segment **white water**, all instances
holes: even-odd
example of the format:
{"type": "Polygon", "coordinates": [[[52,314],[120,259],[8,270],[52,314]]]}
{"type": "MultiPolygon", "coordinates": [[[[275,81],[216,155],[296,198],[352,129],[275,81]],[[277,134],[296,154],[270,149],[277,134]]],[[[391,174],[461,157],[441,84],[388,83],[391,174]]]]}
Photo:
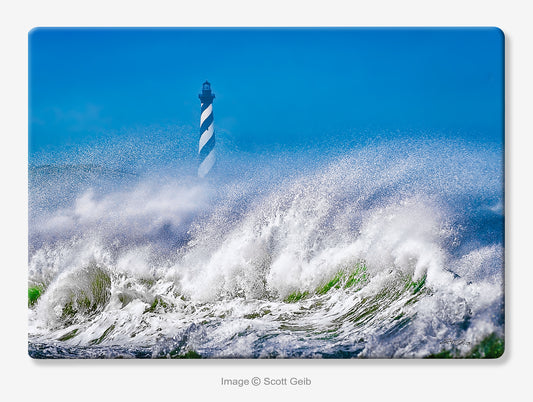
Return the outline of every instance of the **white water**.
{"type": "Polygon", "coordinates": [[[38,196],[31,206],[29,285],[42,284],[46,290],[30,312],[30,341],[37,345],[55,345],[79,356],[102,356],[138,356],[141,350],[154,357],[185,353],[192,350],[206,357],[391,356],[420,357],[449,348],[464,353],[490,334],[503,335],[503,246],[500,232],[477,233],[479,222],[501,220],[501,169],[497,156],[486,151],[436,144],[415,149],[398,146],[369,148],[346,157],[314,162],[311,157],[303,169],[284,169],[285,165],[272,162],[244,172],[239,179],[206,181],[143,176],[99,190],[92,184],[87,185],[66,202],[38,208],[42,199],[47,199],[46,185],[32,190],[38,196]],[[359,286],[333,288],[324,294],[316,291],[342,270],[352,271],[358,262],[365,265],[367,277],[359,286]],[[406,283],[425,279],[425,285],[416,293],[406,283]],[[288,296],[308,292],[302,299],[289,303],[288,296]],[[64,314],[68,304],[75,312],[64,314]]]}

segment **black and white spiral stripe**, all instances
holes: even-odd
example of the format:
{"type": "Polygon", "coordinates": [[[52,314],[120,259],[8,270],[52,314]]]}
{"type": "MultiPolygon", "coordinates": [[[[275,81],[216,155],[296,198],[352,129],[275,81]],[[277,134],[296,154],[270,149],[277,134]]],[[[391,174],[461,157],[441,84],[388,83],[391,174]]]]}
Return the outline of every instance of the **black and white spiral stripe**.
{"type": "Polygon", "coordinates": [[[201,105],[200,131],[199,150],[199,160],[198,177],[204,177],[209,173],[215,162],[215,153],[214,148],[215,144],[214,123],[212,101],[212,99],[207,98],[201,105]]]}

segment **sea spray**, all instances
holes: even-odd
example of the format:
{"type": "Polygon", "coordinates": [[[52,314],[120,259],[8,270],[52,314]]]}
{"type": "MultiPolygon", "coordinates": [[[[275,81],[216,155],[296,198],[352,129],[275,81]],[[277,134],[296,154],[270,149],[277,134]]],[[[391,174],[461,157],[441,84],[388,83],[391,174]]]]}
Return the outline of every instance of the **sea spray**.
{"type": "Polygon", "coordinates": [[[254,161],[236,158],[232,164],[240,166],[242,174],[204,182],[188,176],[176,177],[159,167],[157,181],[149,172],[136,176],[104,178],[109,182],[102,191],[103,172],[96,173],[66,200],[59,193],[47,193],[47,181],[68,181],[80,172],[38,169],[39,181],[31,181],[30,194],[41,194],[30,202],[29,286],[42,286],[41,294],[30,303],[30,354],[37,357],[418,357],[444,354],[466,357],[494,349],[503,335],[503,215],[495,206],[501,201],[501,156],[485,149],[435,142],[416,146],[396,143],[356,150],[347,155],[330,154],[318,159],[312,151],[293,159],[276,154],[254,161]],[[285,166],[287,160],[298,160],[299,169],[285,166]]]}

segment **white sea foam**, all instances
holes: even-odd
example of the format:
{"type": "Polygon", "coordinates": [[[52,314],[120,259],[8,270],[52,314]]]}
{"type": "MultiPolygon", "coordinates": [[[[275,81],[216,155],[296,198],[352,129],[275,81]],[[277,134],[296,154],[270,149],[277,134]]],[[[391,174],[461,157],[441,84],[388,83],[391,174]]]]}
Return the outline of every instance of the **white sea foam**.
{"type": "Polygon", "coordinates": [[[262,167],[235,181],[166,180],[165,184],[141,178],[136,182],[100,194],[89,185],[69,202],[35,215],[30,228],[30,284],[40,284],[46,289],[30,314],[30,339],[36,344],[56,342],[66,347],[95,347],[148,348],[153,356],[184,352],[191,349],[206,356],[422,356],[445,349],[444,341],[465,341],[456,348],[463,352],[486,336],[503,330],[503,249],[499,236],[480,245],[476,235],[468,237],[464,228],[480,217],[476,210],[463,217],[464,208],[498,201],[499,179],[487,175],[486,151],[462,150],[441,146],[437,155],[433,147],[409,149],[368,148],[351,156],[320,163],[282,177],[278,165],[262,167]],[[366,270],[358,286],[346,286],[347,276],[363,264],[366,270]],[[325,291],[323,287],[344,271],[345,277],[325,291]]]}

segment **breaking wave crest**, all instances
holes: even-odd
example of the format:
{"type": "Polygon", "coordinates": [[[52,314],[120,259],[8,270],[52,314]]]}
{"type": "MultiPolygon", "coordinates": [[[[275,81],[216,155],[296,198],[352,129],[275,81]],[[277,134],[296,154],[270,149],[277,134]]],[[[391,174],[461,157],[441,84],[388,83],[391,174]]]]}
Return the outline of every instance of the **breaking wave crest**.
{"type": "Polygon", "coordinates": [[[483,355],[503,338],[503,206],[500,156],[483,149],[440,143],[416,147],[404,145],[369,147],[342,157],[331,155],[327,158],[300,157],[305,163],[289,167],[290,158],[273,157],[251,164],[240,162],[240,178],[217,176],[202,182],[191,176],[131,175],[85,167],[30,170],[30,229],[29,286],[37,292],[30,307],[30,355],[37,357],[409,357],[483,355]],[[65,197],[61,186],[73,182],[79,184],[65,197]]]}

